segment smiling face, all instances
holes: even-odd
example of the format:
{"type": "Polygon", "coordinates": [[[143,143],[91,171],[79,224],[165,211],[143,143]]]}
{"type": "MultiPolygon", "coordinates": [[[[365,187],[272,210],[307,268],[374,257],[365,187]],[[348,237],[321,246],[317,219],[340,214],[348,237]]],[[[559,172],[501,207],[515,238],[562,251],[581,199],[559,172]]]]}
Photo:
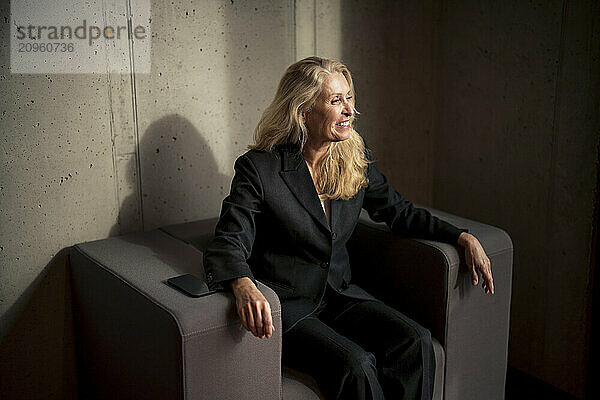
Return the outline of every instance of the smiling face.
{"type": "Polygon", "coordinates": [[[327,144],[348,139],[351,133],[351,125],[353,114],[353,96],[348,83],[344,76],[340,73],[332,73],[327,76],[323,84],[323,90],[309,111],[305,112],[305,124],[308,130],[308,141],[316,145],[327,144]]]}

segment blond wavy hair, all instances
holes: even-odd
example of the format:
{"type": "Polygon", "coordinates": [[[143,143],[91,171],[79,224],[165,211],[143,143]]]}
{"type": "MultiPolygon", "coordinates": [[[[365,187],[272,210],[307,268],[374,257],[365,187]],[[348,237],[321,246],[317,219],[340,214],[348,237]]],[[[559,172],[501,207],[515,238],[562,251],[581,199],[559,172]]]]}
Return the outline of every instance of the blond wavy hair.
{"type": "MultiPolygon", "coordinates": [[[[339,61],[313,56],[299,61],[288,67],[281,80],[274,98],[262,115],[254,132],[255,143],[248,148],[270,151],[277,145],[288,144],[298,144],[301,152],[310,134],[302,118],[303,113],[310,110],[322,92],[325,79],[331,73],[341,73],[347,81],[354,99],[355,95],[351,74],[347,67],[339,61]]],[[[350,136],[347,140],[330,143],[328,154],[319,161],[315,170],[317,177],[317,190],[319,194],[325,194],[327,198],[347,200],[355,195],[363,187],[369,185],[366,173],[369,161],[365,153],[365,147],[362,137],[355,131],[352,118],[350,136]]],[[[358,113],[353,102],[354,116],[358,113]]]]}

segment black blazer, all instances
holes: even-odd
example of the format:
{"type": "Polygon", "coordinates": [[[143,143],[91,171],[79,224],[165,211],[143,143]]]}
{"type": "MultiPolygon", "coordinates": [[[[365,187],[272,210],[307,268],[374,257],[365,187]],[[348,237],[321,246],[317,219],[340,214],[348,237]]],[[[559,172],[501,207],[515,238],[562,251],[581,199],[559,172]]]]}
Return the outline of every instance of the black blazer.
{"type": "Polygon", "coordinates": [[[351,271],[346,244],[357,223],[361,208],[365,208],[374,221],[386,223],[394,233],[429,238],[455,244],[460,233],[464,231],[431,215],[427,210],[416,208],[395,191],[372,162],[368,167],[369,184],[349,200],[330,200],[330,227],[325,216],[309,171],[297,145],[280,145],[270,152],[250,150],[237,159],[230,194],[223,200],[221,212],[213,240],[204,253],[204,265],[209,286],[215,288],[225,281],[241,277],[257,279],[271,287],[278,294],[282,308],[282,320],[284,332],[319,306],[327,283],[336,291],[351,297],[373,298],[355,285],[350,285],[351,271]]]}

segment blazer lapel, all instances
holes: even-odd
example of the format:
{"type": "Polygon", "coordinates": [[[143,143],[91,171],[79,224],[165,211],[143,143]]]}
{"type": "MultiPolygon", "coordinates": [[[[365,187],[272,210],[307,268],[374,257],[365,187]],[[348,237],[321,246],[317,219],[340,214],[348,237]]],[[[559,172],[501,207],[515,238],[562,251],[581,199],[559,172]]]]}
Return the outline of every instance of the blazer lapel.
{"type": "Polygon", "coordinates": [[[301,154],[298,147],[285,147],[282,152],[282,169],[279,173],[282,178],[299,202],[320,225],[327,230],[331,231],[324,213],[311,177],[308,167],[301,154]]]}
{"type": "Polygon", "coordinates": [[[331,232],[338,232],[340,228],[339,224],[340,220],[341,210],[344,204],[344,201],[340,199],[335,199],[330,201],[330,216],[331,232]]]}

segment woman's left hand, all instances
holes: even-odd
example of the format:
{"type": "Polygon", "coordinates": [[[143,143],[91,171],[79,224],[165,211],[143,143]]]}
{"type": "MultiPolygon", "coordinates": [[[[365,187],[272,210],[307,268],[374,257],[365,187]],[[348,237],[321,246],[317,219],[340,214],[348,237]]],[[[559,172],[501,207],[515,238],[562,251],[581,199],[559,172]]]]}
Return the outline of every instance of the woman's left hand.
{"type": "Polygon", "coordinates": [[[465,258],[468,269],[469,268],[472,278],[472,285],[478,285],[478,276],[477,271],[480,271],[483,279],[482,286],[486,293],[494,293],[493,279],[491,269],[491,263],[478,239],[474,236],[463,231],[458,238],[458,244],[465,249],[465,258]]]}

